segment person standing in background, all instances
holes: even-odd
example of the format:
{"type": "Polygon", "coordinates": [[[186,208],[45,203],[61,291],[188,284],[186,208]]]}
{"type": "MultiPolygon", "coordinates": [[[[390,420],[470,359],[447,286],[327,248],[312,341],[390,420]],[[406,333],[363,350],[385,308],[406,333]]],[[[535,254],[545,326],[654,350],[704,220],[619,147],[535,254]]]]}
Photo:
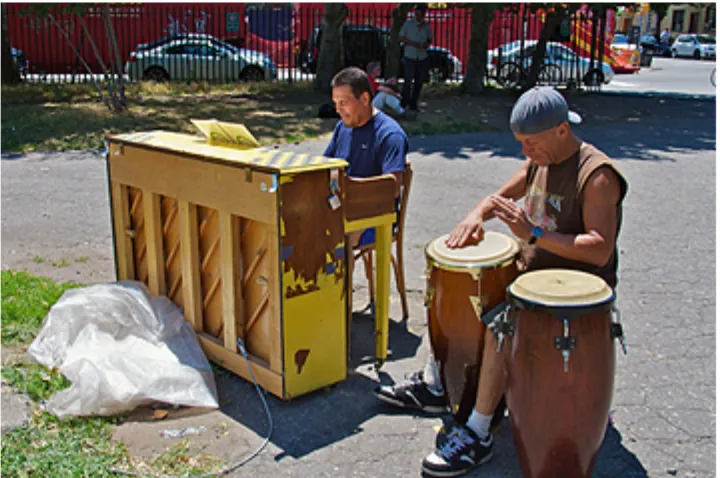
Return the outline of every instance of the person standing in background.
{"type": "Polygon", "coordinates": [[[400,32],[400,41],[405,44],[403,60],[404,70],[404,82],[401,107],[418,111],[418,102],[422,85],[427,76],[429,68],[429,59],[427,50],[433,40],[433,36],[429,23],[425,21],[425,15],[427,8],[426,4],[417,4],[414,13],[414,18],[406,21],[400,32]]]}

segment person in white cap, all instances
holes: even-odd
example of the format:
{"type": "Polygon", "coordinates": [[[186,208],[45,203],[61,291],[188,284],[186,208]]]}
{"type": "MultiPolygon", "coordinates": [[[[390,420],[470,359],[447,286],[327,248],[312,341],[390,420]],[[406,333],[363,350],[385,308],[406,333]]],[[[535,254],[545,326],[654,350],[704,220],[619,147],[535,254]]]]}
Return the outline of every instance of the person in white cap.
{"type": "MultiPolygon", "coordinates": [[[[566,268],[584,271],[598,275],[613,289],[617,286],[618,253],[616,243],[622,220],[622,203],[627,191],[627,182],[609,158],[597,148],[580,140],[571,130],[570,123],[580,123],[581,117],[569,110],[567,103],[560,93],[549,87],[536,87],[524,93],[516,102],[511,112],[510,126],[527,159],[519,171],[495,193],[482,199],[470,213],[452,230],[446,242],[448,247],[457,248],[482,240],[484,222],[496,217],[504,222],[521,243],[521,272],[549,268],[566,268]],[[514,202],[525,197],[524,208],[514,202]]],[[[466,423],[455,425],[437,440],[438,446],[422,463],[423,471],[430,476],[458,476],[489,460],[492,455],[492,436],[490,426],[493,414],[505,391],[504,354],[496,352],[498,344],[494,326],[501,316],[488,314],[482,320],[488,324],[475,407],[466,423]]],[[[424,372],[415,373],[409,380],[393,386],[377,387],[376,394],[382,401],[399,406],[433,412],[446,411],[446,402],[436,362],[430,354],[424,372]]]]}

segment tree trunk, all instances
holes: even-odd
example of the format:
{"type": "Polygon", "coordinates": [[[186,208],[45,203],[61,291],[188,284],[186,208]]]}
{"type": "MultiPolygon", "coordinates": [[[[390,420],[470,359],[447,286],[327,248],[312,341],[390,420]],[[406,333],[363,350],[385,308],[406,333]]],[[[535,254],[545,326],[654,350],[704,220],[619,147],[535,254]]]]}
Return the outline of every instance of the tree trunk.
{"type": "Polygon", "coordinates": [[[1,66],[2,70],[1,84],[15,84],[20,82],[20,78],[19,71],[14,66],[11,50],[11,45],[9,35],[9,29],[7,9],[7,4],[3,2],[1,6],[2,23],[1,54],[2,58],[2,62],[1,66]]]}
{"type": "Polygon", "coordinates": [[[464,92],[474,95],[482,93],[484,89],[487,65],[488,35],[494,12],[498,6],[494,4],[473,3],[471,7],[471,34],[469,48],[468,62],[466,66],[466,73],[461,87],[464,92]]]}
{"type": "Polygon", "coordinates": [[[400,74],[401,51],[399,38],[401,29],[414,5],[411,3],[400,3],[393,9],[392,16],[392,24],[387,49],[385,67],[383,73],[384,78],[396,77],[400,74]]]}
{"type": "MultiPolygon", "coordinates": [[[[78,15],[78,20],[91,48],[92,49],[105,77],[107,84],[108,94],[111,99],[115,96],[115,91],[113,79],[110,75],[108,68],[105,64],[93,38],[88,29],[84,18],[80,15],[78,15]]],[[[106,105],[109,106],[106,101],[106,105]]]]}
{"type": "Polygon", "coordinates": [[[101,99],[108,109],[112,109],[108,100],[103,93],[99,83],[97,81],[94,73],[83,57],[72,42],[67,31],[65,31],[52,14],[48,14],[47,17],[58,29],[65,39],[72,50],[76,55],[92,79],[92,81],[101,99]]]}
{"type": "Polygon", "coordinates": [[[326,92],[331,92],[331,82],[333,77],[341,68],[343,61],[341,55],[341,27],[348,14],[348,7],[343,3],[325,3],[325,19],[322,32],[322,37],[315,80],[312,87],[317,91],[326,92]]]}
{"type": "Polygon", "coordinates": [[[531,67],[525,81],[524,88],[527,89],[533,88],[536,84],[540,70],[543,65],[546,54],[546,44],[561,21],[563,16],[560,12],[547,12],[545,22],[537,44],[536,50],[533,55],[531,67]]]}
{"type": "Polygon", "coordinates": [[[109,43],[110,60],[111,66],[113,63],[113,53],[115,54],[116,66],[113,70],[115,70],[117,74],[116,78],[120,105],[125,108],[127,104],[124,87],[124,76],[123,66],[118,47],[117,40],[112,22],[110,18],[108,5],[106,3],[103,10],[103,15],[106,28],[106,33],[109,43]]]}

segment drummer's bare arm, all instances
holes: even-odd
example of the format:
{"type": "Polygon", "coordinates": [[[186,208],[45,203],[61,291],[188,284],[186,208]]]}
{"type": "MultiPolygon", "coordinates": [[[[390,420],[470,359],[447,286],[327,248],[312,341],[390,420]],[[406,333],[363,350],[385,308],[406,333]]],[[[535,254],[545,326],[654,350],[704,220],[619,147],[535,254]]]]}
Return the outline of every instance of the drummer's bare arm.
{"type": "MultiPolygon", "coordinates": [[[[599,266],[605,265],[610,258],[615,247],[615,239],[617,224],[617,214],[616,209],[621,193],[619,178],[611,168],[603,167],[593,173],[588,180],[583,193],[583,212],[585,232],[581,234],[565,234],[557,232],[547,231],[537,240],[536,245],[559,256],[599,266]]],[[[491,201],[495,208],[495,215],[506,223],[518,238],[528,241],[532,227],[524,213],[517,205],[505,199],[491,196],[491,201]]]]}
{"type": "MultiPolygon", "coordinates": [[[[468,244],[479,242],[483,236],[482,223],[494,217],[492,200],[490,199],[494,196],[487,196],[481,200],[469,214],[464,219],[461,223],[457,225],[449,235],[446,241],[446,245],[451,248],[462,247],[468,244]]],[[[527,159],[520,170],[503,185],[494,195],[513,200],[519,199],[525,195],[527,172],[532,160],[527,159]]]]}

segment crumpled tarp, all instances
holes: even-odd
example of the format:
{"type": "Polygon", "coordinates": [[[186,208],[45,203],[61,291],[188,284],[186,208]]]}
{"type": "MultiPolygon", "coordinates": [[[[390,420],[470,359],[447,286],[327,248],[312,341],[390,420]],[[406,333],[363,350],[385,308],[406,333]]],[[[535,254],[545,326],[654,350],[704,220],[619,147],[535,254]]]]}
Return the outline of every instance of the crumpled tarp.
{"type": "Polygon", "coordinates": [[[218,408],[215,379],[210,364],[201,349],[191,325],[184,320],[183,311],[166,297],[153,297],[143,283],[132,281],[121,281],[116,283],[102,284],[67,291],[50,310],[37,337],[28,350],[29,354],[40,363],[50,368],[58,368],[72,383],[70,388],[57,392],[46,404],[46,410],[58,416],[112,415],[156,402],[187,406],[218,408]]]}

